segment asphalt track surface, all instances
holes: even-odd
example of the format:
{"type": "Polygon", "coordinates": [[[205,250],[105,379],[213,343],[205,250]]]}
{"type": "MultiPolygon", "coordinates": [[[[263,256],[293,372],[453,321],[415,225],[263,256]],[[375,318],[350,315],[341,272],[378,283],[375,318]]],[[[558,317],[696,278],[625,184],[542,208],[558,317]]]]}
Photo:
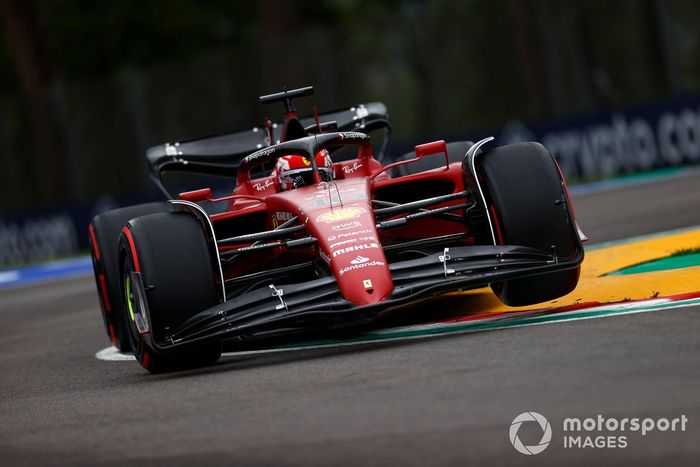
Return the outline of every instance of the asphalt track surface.
{"type": "MultiPolygon", "coordinates": [[[[0,465],[307,465],[539,465],[543,464],[700,465],[700,307],[407,341],[228,358],[208,369],[158,376],[147,375],[135,362],[108,362],[97,360],[94,353],[106,346],[93,280],[82,278],[0,292],[0,465]],[[626,433],[628,446],[623,449],[564,449],[560,430],[565,417],[596,417],[599,413],[607,417],[689,417],[686,432],[626,433]],[[515,415],[532,410],[547,416],[554,430],[553,443],[540,455],[525,456],[512,449],[507,432],[515,415]]],[[[700,224],[700,176],[696,175],[582,196],[574,200],[579,222],[594,243],[700,224]]],[[[525,444],[536,444],[542,433],[523,428],[519,434],[525,444]]]]}

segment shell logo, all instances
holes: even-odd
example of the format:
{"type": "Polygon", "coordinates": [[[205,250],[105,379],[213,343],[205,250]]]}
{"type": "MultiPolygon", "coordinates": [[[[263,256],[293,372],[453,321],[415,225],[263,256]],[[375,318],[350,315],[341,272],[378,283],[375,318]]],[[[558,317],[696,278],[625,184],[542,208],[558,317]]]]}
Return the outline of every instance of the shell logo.
{"type": "Polygon", "coordinates": [[[311,166],[311,162],[308,158],[304,157],[302,157],[304,165],[309,166],[311,166]]]}
{"type": "Polygon", "coordinates": [[[320,215],[316,218],[316,222],[332,223],[357,218],[366,213],[365,209],[358,207],[349,207],[345,208],[341,208],[326,212],[320,215]]]}

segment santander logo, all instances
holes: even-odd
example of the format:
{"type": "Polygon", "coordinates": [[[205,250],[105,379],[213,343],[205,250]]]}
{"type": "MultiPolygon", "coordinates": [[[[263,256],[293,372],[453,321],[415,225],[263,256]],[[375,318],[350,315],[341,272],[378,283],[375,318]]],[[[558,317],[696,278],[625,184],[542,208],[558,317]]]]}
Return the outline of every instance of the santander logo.
{"type": "Polygon", "coordinates": [[[355,259],[351,260],[351,264],[358,265],[356,264],[361,264],[366,262],[370,259],[365,257],[359,256],[358,255],[355,259]]]}

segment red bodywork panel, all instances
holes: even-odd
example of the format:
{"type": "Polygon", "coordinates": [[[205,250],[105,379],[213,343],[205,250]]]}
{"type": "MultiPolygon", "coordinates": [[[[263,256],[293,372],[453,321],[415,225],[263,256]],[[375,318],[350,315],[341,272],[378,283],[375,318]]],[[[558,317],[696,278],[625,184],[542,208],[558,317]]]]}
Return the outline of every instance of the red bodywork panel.
{"type": "Polygon", "coordinates": [[[375,225],[376,224],[370,203],[370,187],[367,177],[354,177],[333,183],[306,187],[266,197],[266,205],[272,213],[288,212],[298,217],[308,233],[317,239],[320,257],[329,264],[331,271],[337,279],[341,292],[346,299],[358,305],[365,305],[378,302],[388,297],[393,290],[392,279],[375,225]]]}
{"type": "MultiPolygon", "coordinates": [[[[457,163],[424,172],[392,179],[380,162],[365,154],[359,158],[333,164],[336,179],[330,183],[324,183],[281,192],[276,174],[250,180],[247,174],[239,174],[237,186],[232,196],[213,201],[228,201],[227,212],[210,216],[218,230],[226,230],[226,225],[236,225],[231,230],[238,231],[224,237],[273,229],[295,216],[305,229],[297,237],[313,236],[317,241],[315,245],[290,249],[278,247],[261,251],[243,261],[237,261],[227,273],[228,278],[261,269],[273,262],[294,264],[306,260],[322,258],[335,277],[342,295],[351,302],[359,306],[380,302],[388,298],[393,290],[392,275],[382,246],[410,239],[426,238],[465,232],[465,225],[434,218],[417,219],[400,228],[379,232],[371,201],[375,199],[398,203],[464,191],[461,164],[457,163]]],[[[417,147],[417,156],[444,152],[445,143],[441,141],[417,147]]],[[[180,198],[201,201],[201,196],[208,194],[205,189],[182,194],[180,198]]],[[[250,245],[250,243],[220,247],[221,251],[250,245]]],[[[459,201],[451,201],[434,207],[459,204],[459,201]]],[[[466,239],[464,243],[473,243],[472,239],[466,239]]]]}

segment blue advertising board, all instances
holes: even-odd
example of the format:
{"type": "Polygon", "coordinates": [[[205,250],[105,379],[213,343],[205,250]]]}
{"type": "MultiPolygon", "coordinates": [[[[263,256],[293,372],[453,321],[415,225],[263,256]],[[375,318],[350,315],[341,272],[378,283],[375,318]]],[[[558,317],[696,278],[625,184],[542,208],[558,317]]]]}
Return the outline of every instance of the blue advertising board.
{"type": "Polygon", "coordinates": [[[597,178],[642,171],[663,167],[700,163],[700,97],[644,107],[597,113],[586,117],[530,124],[511,122],[500,131],[497,138],[499,145],[520,141],[541,141],[556,157],[566,177],[597,178]]]}

